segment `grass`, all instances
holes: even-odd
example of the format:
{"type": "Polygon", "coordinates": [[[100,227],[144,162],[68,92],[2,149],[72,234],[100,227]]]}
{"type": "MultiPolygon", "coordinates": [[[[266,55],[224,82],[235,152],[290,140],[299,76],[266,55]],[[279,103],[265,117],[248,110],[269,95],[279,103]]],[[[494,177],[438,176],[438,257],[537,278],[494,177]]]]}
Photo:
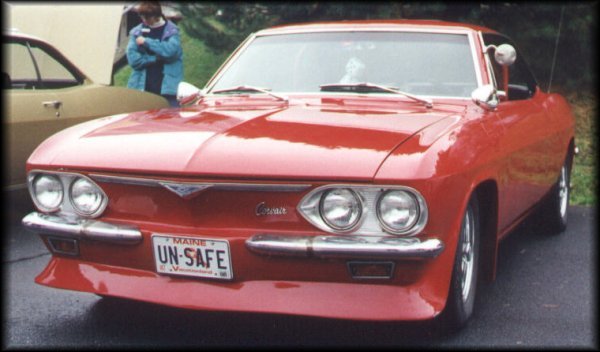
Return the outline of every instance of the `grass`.
{"type": "MultiPolygon", "coordinates": [[[[597,178],[597,145],[596,141],[597,131],[597,100],[594,94],[569,93],[564,94],[571,105],[576,121],[576,144],[581,152],[575,157],[571,183],[573,187],[571,198],[571,204],[588,206],[596,204],[597,200],[596,194],[598,185],[597,178]]],[[[182,30],[181,35],[182,46],[184,54],[184,81],[199,87],[203,87],[213,74],[225,60],[228,54],[216,54],[207,48],[203,42],[191,37],[182,30]]],[[[132,69],[126,66],[117,73],[114,78],[115,86],[125,86],[132,69]]]]}
{"type": "Polygon", "coordinates": [[[595,96],[591,94],[583,94],[571,93],[566,96],[571,106],[576,122],[575,140],[576,144],[579,149],[579,154],[575,156],[571,182],[573,186],[571,197],[571,204],[580,205],[596,205],[598,184],[597,179],[597,115],[597,100],[595,96]]]}

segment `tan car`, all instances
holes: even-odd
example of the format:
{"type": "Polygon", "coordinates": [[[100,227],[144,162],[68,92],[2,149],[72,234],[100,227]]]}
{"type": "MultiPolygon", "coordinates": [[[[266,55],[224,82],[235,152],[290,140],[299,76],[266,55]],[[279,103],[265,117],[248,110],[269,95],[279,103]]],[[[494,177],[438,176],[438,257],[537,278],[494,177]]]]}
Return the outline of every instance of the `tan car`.
{"type": "Polygon", "coordinates": [[[40,143],[51,135],[72,125],[95,118],[122,113],[168,107],[167,101],[160,96],[150,93],[133,90],[121,87],[108,86],[95,83],[50,44],[39,38],[11,30],[3,33],[3,51],[5,59],[2,75],[2,86],[7,108],[3,117],[3,126],[5,133],[4,189],[17,189],[25,186],[25,162],[29,156],[40,143]]]}

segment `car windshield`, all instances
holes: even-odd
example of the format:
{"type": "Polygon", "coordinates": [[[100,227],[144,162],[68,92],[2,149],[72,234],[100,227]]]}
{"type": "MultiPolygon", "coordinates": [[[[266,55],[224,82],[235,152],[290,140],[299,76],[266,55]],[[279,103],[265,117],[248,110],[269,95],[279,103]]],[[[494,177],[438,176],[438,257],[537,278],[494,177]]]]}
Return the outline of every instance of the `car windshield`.
{"type": "MultiPolygon", "coordinates": [[[[271,92],[290,93],[299,92],[306,93],[321,92],[321,84],[351,84],[365,82],[390,87],[415,95],[451,97],[468,97],[477,86],[475,68],[467,34],[396,32],[364,32],[323,32],[258,36],[248,46],[220,76],[214,85],[212,91],[238,86],[267,87],[271,92]]],[[[373,89],[372,93],[385,93],[373,89]]]]}

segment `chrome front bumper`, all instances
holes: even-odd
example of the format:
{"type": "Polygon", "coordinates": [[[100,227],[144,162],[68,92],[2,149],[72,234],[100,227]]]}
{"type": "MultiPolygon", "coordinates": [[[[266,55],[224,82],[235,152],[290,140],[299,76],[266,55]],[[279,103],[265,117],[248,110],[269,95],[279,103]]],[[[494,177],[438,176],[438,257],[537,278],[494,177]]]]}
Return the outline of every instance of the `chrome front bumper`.
{"type": "Polygon", "coordinates": [[[72,219],[59,216],[42,214],[37,212],[33,212],[22,218],[22,223],[27,229],[47,235],[54,235],[64,237],[79,239],[90,239],[107,242],[122,244],[134,244],[139,243],[142,239],[142,234],[137,227],[126,225],[116,224],[88,219],[84,219],[76,218],[72,219]]]}
{"type": "MultiPolygon", "coordinates": [[[[443,242],[436,238],[421,240],[417,238],[378,237],[332,236],[292,236],[265,234],[259,234],[246,240],[246,246],[252,252],[263,255],[290,256],[329,258],[362,258],[396,260],[401,259],[421,259],[434,258],[440,254],[444,248],[443,242]]],[[[142,233],[137,227],[129,225],[123,225],[88,219],[70,218],[33,212],[23,218],[22,223],[27,229],[46,235],[52,235],[77,239],[88,239],[121,244],[135,244],[142,241],[142,233]]]]}
{"type": "Polygon", "coordinates": [[[379,237],[374,238],[343,236],[290,236],[265,234],[254,236],[245,241],[247,248],[255,253],[265,255],[310,257],[311,256],[322,258],[362,258],[395,260],[400,259],[420,259],[435,258],[443,251],[444,245],[441,240],[434,238],[427,239],[423,241],[417,238],[379,237]]]}

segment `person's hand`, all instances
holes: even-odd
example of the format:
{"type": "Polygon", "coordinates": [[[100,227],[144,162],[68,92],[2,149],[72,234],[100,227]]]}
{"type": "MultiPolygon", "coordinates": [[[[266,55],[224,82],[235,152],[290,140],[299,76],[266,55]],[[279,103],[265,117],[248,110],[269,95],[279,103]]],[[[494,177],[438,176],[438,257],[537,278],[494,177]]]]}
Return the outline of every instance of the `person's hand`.
{"type": "Polygon", "coordinates": [[[140,46],[144,44],[145,40],[146,39],[142,36],[138,36],[136,39],[136,44],[140,46]]]}

